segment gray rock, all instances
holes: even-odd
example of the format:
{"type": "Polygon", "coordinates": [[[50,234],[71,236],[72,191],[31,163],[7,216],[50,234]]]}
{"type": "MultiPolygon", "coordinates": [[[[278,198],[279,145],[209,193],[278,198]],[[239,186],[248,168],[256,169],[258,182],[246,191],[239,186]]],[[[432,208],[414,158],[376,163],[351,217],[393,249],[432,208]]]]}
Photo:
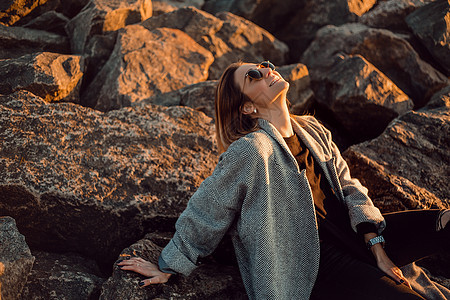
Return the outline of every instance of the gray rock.
{"type": "Polygon", "coordinates": [[[0,25],[0,59],[17,58],[26,54],[30,54],[39,51],[53,52],[65,54],[70,53],[70,46],[68,38],[57,34],[40,30],[18,27],[9,27],[0,25]]]}
{"type": "Polygon", "coordinates": [[[210,72],[209,79],[218,79],[228,65],[239,60],[251,62],[259,62],[265,60],[270,60],[279,65],[285,64],[285,57],[288,51],[287,46],[265,30],[254,24],[242,18],[229,13],[223,12],[215,16],[191,7],[186,7],[172,12],[148,19],[141,24],[150,30],[157,28],[166,27],[179,29],[185,32],[195,40],[195,41],[208,50],[214,55],[214,61],[210,68],[210,72]]]}
{"type": "Polygon", "coordinates": [[[17,92],[0,98],[0,183],[0,212],[16,218],[18,227],[25,236],[31,248],[45,250],[49,252],[77,252],[88,258],[93,258],[103,266],[109,266],[123,249],[142,237],[144,233],[156,231],[171,231],[178,216],[184,209],[188,200],[206,177],[210,175],[217,162],[218,155],[214,140],[214,131],[212,119],[187,107],[176,107],[148,106],[129,108],[103,113],[71,103],[47,103],[28,92],[17,92]]]}
{"type": "MultiPolygon", "coordinates": [[[[150,286],[142,288],[138,288],[138,283],[146,277],[130,271],[120,270],[115,264],[112,276],[105,283],[102,288],[101,300],[125,299],[214,299],[227,299],[234,300],[247,298],[237,266],[230,266],[217,264],[213,259],[209,258],[204,260],[203,262],[192,274],[187,277],[180,275],[172,276],[166,284],[150,286]]],[[[137,256],[156,263],[163,245],[159,244],[157,240],[165,240],[157,235],[152,234],[145,237],[122,251],[118,259],[126,259],[132,256],[137,256]]]]}
{"type": "Polygon", "coordinates": [[[10,217],[0,217],[0,298],[6,300],[15,300],[21,299],[20,294],[26,282],[33,265],[34,259],[27,244],[23,235],[19,233],[14,219],[10,217]]]}
{"type": "Polygon", "coordinates": [[[55,11],[49,11],[35,18],[29,22],[22,26],[28,28],[43,30],[55,33],[63,36],[66,35],[65,28],[66,25],[69,20],[67,17],[62,14],[55,11]]]}
{"type": "Polygon", "coordinates": [[[160,93],[164,93],[179,89],[187,85],[206,80],[208,76],[208,69],[213,61],[213,57],[211,53],[199,45],[183,32],[175,29],[163,28],[150,31],[139,25],[130,25],[120,31],[112,55],[82,96],[82,104],[91,107],[104,111],[115,109],[130,105],[160,93]]]}
{"type": "Polygon", "coordinates": [[[84,62],[82,57],[74,55],[64,55],[47,52],[42,52],[38,53],[25,55],[19,58],[0,60],[0,94],[9,94],[19,90],[27,90],[43,98],[46,102],[62,101],[79,103],[79,91],[83,74],[84,62]]]}
{"type": "Polygon", "coordinates": [[[438,0],[425,6],[424,6],[407,16],[406,21],[408,25],[429,51],[445,70],[448,76],[450,74],[450,44],[449,40],[450,36],[450,25],[448,21],[450,17],[450,2],[447,0],[438,0]]]}
{"type": "Polygon", "coordinates": [[[411,111],[399,117],[392,122],[382,135],[373,140],[352,146],[343,153],[349,165],[352,175],[360,180],[369,190],[369,194],[379,208],[385,212],[407,209],[430,208],[441,208],[450,207],[450,193],[447,187],[450,179],[448,168],[450,161],[450,89],[449,87],[436,94],[433,98],[442,98],[441,106],[426,107],[419,111],[411,111]]]}
{"type": "Polygon", "coordinates": [[[101,287],[105,279],[101,278],[101,273],[96,262],[71,253],[63,254],[51,253],[39,251],[32,251],[35,257],[35,261],[32,269],[21,295],[21,300],[43,300],[54,299],[77,300],[90,300],[99,299],[101,287]]]}
{"type": "Polygon", "coordinates": [[[428,100],[426,96],[430,91],[449,83],[448,78],[421,59],[417,53],[406,40],[384,29],[373,29],[361,24],[348,24],[341,26],[327,26],[319,30],[315,39],[308,48],[303,55],[301,61],[308,66],[313,81],[317,73],[327,72],[335,62],[337,54],[361,55],[388,77],[404,92],[413,100],[416,108],[424,106],[428,100]]]}
{"type": "Polygon", "coordinates": [[[91,0],[82,10],[77,16],[70,20],[66,27],[66,30],[70,38],[72,51],[77,54],[83,54],[85,50],[85,45],[94,34],[103,34],[108,32],[115,31],[128,25],[138,23],[152,16],[152,7],[151,0],[120,0],[116,1],[102,0],[91,0]]]}

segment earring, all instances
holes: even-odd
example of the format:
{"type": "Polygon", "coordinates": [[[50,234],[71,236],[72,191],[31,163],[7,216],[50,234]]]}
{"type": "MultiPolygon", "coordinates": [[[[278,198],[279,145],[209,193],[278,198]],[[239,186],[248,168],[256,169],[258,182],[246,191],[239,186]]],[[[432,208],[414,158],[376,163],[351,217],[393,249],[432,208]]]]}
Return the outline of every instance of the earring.
{"type": "Polygon", "coordinates": [[[257,113],[257,109],[255,108],[254,107],[253,113],[256,114],[257,113]]]}

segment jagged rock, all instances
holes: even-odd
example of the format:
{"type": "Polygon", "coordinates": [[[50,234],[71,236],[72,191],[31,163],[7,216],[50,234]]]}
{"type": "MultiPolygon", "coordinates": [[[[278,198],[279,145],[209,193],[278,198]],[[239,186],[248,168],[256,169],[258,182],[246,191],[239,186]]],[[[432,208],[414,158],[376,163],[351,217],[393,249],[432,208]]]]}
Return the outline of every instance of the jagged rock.
{"type": "Polygon", "coordinates": [[[397,30],[403,31],[409,29],[404,19],[407,15],[411,13],[418,8],[421,7],[434,0],[388,0],[379,2],[375,8],[364,14],[360,17],[359,22],[360,22],[374,28],[382,28],[396,31],[397,30]]]}
{"type": "Polygon", "coordinates": [[[152,0],[152,8],[153,10],[152,17],[158,16],[163,14],[171,12],[177,10],[177,7],[174,6],[164,1],[156,1],[152,0]]]}
{"type": "Polygon", "coordinates": [[[19,90],[27,90],[43,98],[46,102],[61,101],[79,103],[79,91],[83,74],[83,58],[75,55],[64,55],[47,52],[38,53],[25,55],[19,58],[0,60],[0,94],[9,94],[19,90]]]}
{"type": "Polygon", "coordinates": [[[318,103],[332,112],[334,117],[339,121],[342,126],[358,140],[376,137],[385,129],[389,122],[400,114],[404,113],[413,108],[413,102],[384,75],[370,63],[366,61],[362,56],[357,55],[350,57],[342,57],[333,68],[322,74],[316,79],[312,81],[312,86],[318,103]]]}
{"type": "Polygon", "coordinates": [[[166,27],[179,29],[185,32],[214,55],[214,61],[210,68],[210,72],[209,79],[218,79],[227,66],[233,62],[240,60],[251,62],[258,62],[269,59],[278,65],[283,65],[288,49],[286,45],[278,40],[267,31],[242,18],[226,12],[219,13],[215,16],[191,7],[181,8],[173,12],[150,18],[141,24],[150,30],[157,28],[166,27]]]}
{"type": "Polygon", "coordinates": [[[421,208],[441,208],[450,207],[450,196],[448,186],[449,179],[448,166],[450,162],[450,86],[433,96],[434,106],[424,108],[419,111],[411,111],[394,120],[381,136],[373,140],[352,146],[343,153],[349,165],[352,175],[360,180],[369,190],[369,195],[383,212],[421,208]],[[442,101],[436,101],[439,97],[442,101]]]}
{"type": "Polygon", "coordinates": [[[450,0],[438,0],[422,7],[411,14],[406,18],[406,22],[415,34],[422,42],[433,56],[441,65],[446,71],[448,76],[450,73],[450,25],[449,21],[450,15],[450,0]]]}
{"type": "Polygon", "coordinates": [[[50,252],[77,252],[88,258],[94,258],[101,266],[110,265],[121,251],[148,232],[159,231],[171,231],[178,216],[184,209],[187,201],[206,177],[210,175],[217,162],[218,155],[214,140],[213,122],[208,116],[186,107],[167,107],[150,105],[123,109],[104,113],[71,103],[47,103],[27,91],[0,97],[0,188],[0,212],[16,218],[18,227],[27,238],[28,243],[32,249],[40,249],[50,252]]]}
{"type": "Polygon", "coordinates": [[[151,0],[120,0],[116,1],[102,0],[91,0],[82,10],[82,11],[67,24],[66,29],[71,41],[71,46],[73,53],[79,54],[83,54],[85,49],[86,44],[93,35],[98,34],[104,34],[111,31],[115,31],[128,25],[138,23],[152,16],[152,7],[151,0]]]}
{"type": "Polygon", "coordinates": [[[16,224],[14,219],[10,217],[0,217],[0,298],[7,300],[20,300],[20,294],[26,282],[33,265],[34,257],[32,256],[24,237],[17,229],[16,224]]]}
{"type": "Polygon", "coordinates": [[[38,6],[43,4],[49,0],[7,0],[1,2],[0,7],[0,24],[7,25],[12,25],[25,16],[38,6]]]}
{"type": "Polygon", "coordinates": [[[120,31],[113,52],[105,65],[89,86],[86,93],[82,95],[82,104],[105,111],[127,106],[150,97],[156,94],[163,93],[179,89],[186,85],[196,83],[207,79],[209,67],[213,61],[213,57],[211,53],[200,46],[186,34],[179,30],[167,28],[157,29],[150,31],[139,25],[130,25],[120,31]]]}
{"type": "Polygon", "coordinates": [[[19,27],[9,27],[0,25],[0,59],[15,58],[38,51],[45,51],[66,54],[70,52],[70,47],[68,38],[57,34],[48,32],[41,30],[31,29],[19,27]]]}
{"type": "MultiPolygon", "coordinates": [[[[138,288],[139,281],[146,278],[141,275],[130,271],[126,271],[119,269],[115,264],[112,276],[107,281],[102,288],[101,300],[125,299],[231,299],[247,299],[247,298],[237,266],[231,266],[216,264],[213,259],[206,259],[192,274],[187,277],[180,275],[172,276],[166,284],[150,286],[142,288],[138,288]]],[[[134,256],[138,256],[150,261],[156,263],[163,245],[155,243],[155,236],[147,236],[124,250],[119,257],[119,259],[125,259],[134,256]]]]}
{"type": "Polygon", "coordinates": [[[416,108],[420,108],[426,104],[427,99],[426,95],[430,90],[447,85],[449,81],[447,77],[422,60],[408,42],[389,31],[382,29],[373,29],[361,24],[347,24],[339,27],[333,26],[327,26],[318,31],[316,38],[305,52],[302,57],[301,61],[308,66],[312,80],[315,80],[315,74],[325,72],[335,63],[337,54],[361,55],[387,76],[404,92],[413,100],[416,108]]]}
{"type": "Polygon", "coordinates": [[[32,251],[35,257],[35,261],[32,269],[21,295],[21,300],[43,300],[54,299],[77,300],[93,300],[99,298],[102,284],[106,280],[101,277],[102,275],[95,261],[84,258],[76,254],[61,254],[38,251],[32,251]]]}
{"type": "Polygon", "coordinates": [[[200,9],[201,9],[205,2],[204,0],[153,0],[152,3],[152,4],[161,3],[165,3],[176,8],[178,8],[190,6],[200,9]]]}
{"type": "Polygon", "coordinates": [[[215,118],[215,109],[214,107],[215,91],[217,84],[217,80],[209,80],[207,81],[201,82],[184,87],[181,89],[167,93],[157,95],[141,102],[141,104],[145,105],[149,103],[168,106],[175,106],[179,105],[188,106],[196,110],[201,111],[211,118],[215,118]]]}
{"type": "Polygon", "coordinates": [[[299,64],[292,64],[279,67],[276,69],[285,80],[289,82],[290,86],[287,94],[287,98],[291,104],[290,109],[291,113],[300,115],[304,113],[310,106],[314,98],[314,94],[310,87],[310,79],[308,70],[306,66],[302,64],[298,63],[299,64]]]}
{"type": "Polygon", "coordinates": [[[69,20],[67,17],[60,13],[53,11],[49,11],[37,17],[24,25],[22,27],[35,29],[44,30],[55,33],[61,35],[66,35],[65,26],[69,20]]]}

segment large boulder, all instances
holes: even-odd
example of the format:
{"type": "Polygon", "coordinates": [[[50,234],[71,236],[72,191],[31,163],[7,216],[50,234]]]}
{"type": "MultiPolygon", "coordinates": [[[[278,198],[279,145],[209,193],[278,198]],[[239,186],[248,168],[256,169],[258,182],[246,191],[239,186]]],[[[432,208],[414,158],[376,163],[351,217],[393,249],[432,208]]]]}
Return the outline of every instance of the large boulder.
{"type": "Polygon", "coordinates": [[[352,175],[360,180],[369,190],[369,194],[377,206],[385,212],[407,209],[430,208],[441,208],[450,207],[450,195],[448,187],[450,176],[448,169],[450,162],[450,85],[433,96],[430,105],[418,111],[411,111],[394,120],[381,136],[373,140],[352,146],[343,153],[349,165],[352,175]]]}
{"type": "Polygon", "coordinates": [[[15,58],[38,51],[45,51],[66,54],[70,53],[70,45],[67,37],[41,30],[18,27],[9,27],[0,25],[0,59],[15,58]]]}
{"type": "Polygon", "coordinates": [[[32,256],[24,237],[18,230],[14,219],[10,217],[0,217],[0,298],[7,300],[20,300],[20,294],[26,282],[33,265],[34,257],[32,256]]]}
{"type": "Polygon", "coordinates": [[[25,55],[19,58],[0,60],[0,94],[10,94],[20,90],[27,90],[42,98],[47,102],[62,101],[79,103],[79,91],[83,74],[84,62],[82,57],[74,55],[64,55],[47,52],[38,53],[25,55]]]}
{"type": "Polygon", "coordinates": [[[49,11],[37,17],[26,23],[23,27],[28,28],[43,30],[55,33],[61,35],[66,35],[65,28],[66,24],[70,21],[68,18],[62,14],[55,11],[49,11]]]}
{"type": "Polygon", "coordinates": [[[208,69],[213,61],[213,57],[211,53],[199,45],[186,34],[178,29],[162,28],[150,31],[140,25],[130,25],[120,31],[113,52],[109,59],[82,96],[82,104],[94,108],[105,111],[131,105],[154,95],[179,89],[187,85],[206,80],[208,76],[208,69]]]}
{"type": "Polygon", "coordinates": [[[198,43],[210,51],[214,56],[214,61],[210,68],[210,72],[209,79],[218,79],[227,66],[233,62],[240,60],[251,62],[259,62],[265,60],[272,60],[276,65],[281,65],[285,63],[285,57],[288,51],[287,46],[278,40],[268,32],[260,27],[242,18],[227,12],[220,13],[215,16],[192,7],[185,7],[169,13],[150,18],[142,23],[143,26],[150,30],[157,28],[166,27],[178,29],[184,31],[198,43]]]}
{"type": "Polygon", "coordinates": [[[313,81],[316,74],[326,72],[335,64],[336,54],[361,55],[388,77],[404,92],[414,101],[416,109],[426,104],[428,93],[449,83],[448,78],[421,59],[417,53],[406,40],[387,30],[370,28],[362,24],[348,24],[338,27],[329,25],[319,30],[315,39],[308,48],[303,55],[301,61],[308,66],[313,81]]]}
{"type": "MultiPolygon", "coordinates": [[[[211,258],[206,258],[202,263],[192,274],[187,277],[180,275],[173,275],[166,284],[157,285],[141,288],[138,287],[138,283],[146,277],[134,272],[121,270],[115,264],[112,276],[106,281],[102,288],[101,300],[130,299],[226,299],[233,300],[248,299],[237,266],[225,265],[218,264],[211,258]]],[[[168,242],[168,239],[154,234],[149,234],[129,247],[123,250],[119,258],[120,260],[127,259],[133,256],[137,256],[156,263],[163,246],[168,242]]]]}
{"type": "Polygon", "coordinates": [[[16,218],[18,227],[25,236],[31,248],[55,252],[76,252],[109,266],[121,251],[148,232],[159,231],[171,231],[178,216],[184,209],[188,200],[206,177],[210,175],[217,162],[218,154],[215,144],[213,123],[210,118],[188,107],[145,106],[118,110],[104,113],[71,103],[47,103],[28,92],[18,92],[0,98],[0,183],[0,212],[16,218]]]}
{"type": "Polygon", "coordinates": [[[78,54],[83,54],[85,49],[85,45],[94,34],[103,34],[120,29],[128,25],[138,23],[152,16],[152,7],[151,0],[119,0],[115,1],[103,0],[91,0],[82,10],[77,16],[70,20],[66,27],[66,30],[70,37],[71,41],[72,52],[78,54]]]}
{"type": "Polygon", "coordinates": [[[5,0],[0,3],[0,24],[7,25],[12,25],[31,12],[32,10],[48,1],[49,0],[5,0]]]}
{"type": "Polygon", "coordinates": [[[450,75],[450,21],[450,0],[437,0],[415,11],[406,18],[406,22],[415,34],[422,42],[440,65],[445,69],[447,75],[450,75]]]}
{"type": "Polygon", "coordinates": [[[101,287],[105,279],[101,277],[102,275],[95,261],[90,260],[73,253],[62,254],[37,251],[33,251],[35,261],[27,282],[21,294],[21,300],[43,300],[54,299],[77,300],[93,300],[99,298],[101,287]]]}

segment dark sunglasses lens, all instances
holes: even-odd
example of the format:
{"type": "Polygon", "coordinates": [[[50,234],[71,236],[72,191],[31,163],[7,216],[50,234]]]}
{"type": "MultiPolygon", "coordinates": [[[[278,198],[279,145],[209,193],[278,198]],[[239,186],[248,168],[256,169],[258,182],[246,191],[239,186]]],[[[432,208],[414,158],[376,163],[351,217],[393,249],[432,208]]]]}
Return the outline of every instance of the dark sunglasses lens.
{"type": "Polygon", "coordinates": [[[265,62],[260,63],[260,65],[266,68],[272,68],[270,69],[275,70],[275,66],[270,62],[269,61],[265,61],[265,62]]]}
{"type": "Polygon", "coordinates": [[[263,76],[260,71],[256,70],[251,70],[246,74],[253,79],[261,79],[263,76]]]}

